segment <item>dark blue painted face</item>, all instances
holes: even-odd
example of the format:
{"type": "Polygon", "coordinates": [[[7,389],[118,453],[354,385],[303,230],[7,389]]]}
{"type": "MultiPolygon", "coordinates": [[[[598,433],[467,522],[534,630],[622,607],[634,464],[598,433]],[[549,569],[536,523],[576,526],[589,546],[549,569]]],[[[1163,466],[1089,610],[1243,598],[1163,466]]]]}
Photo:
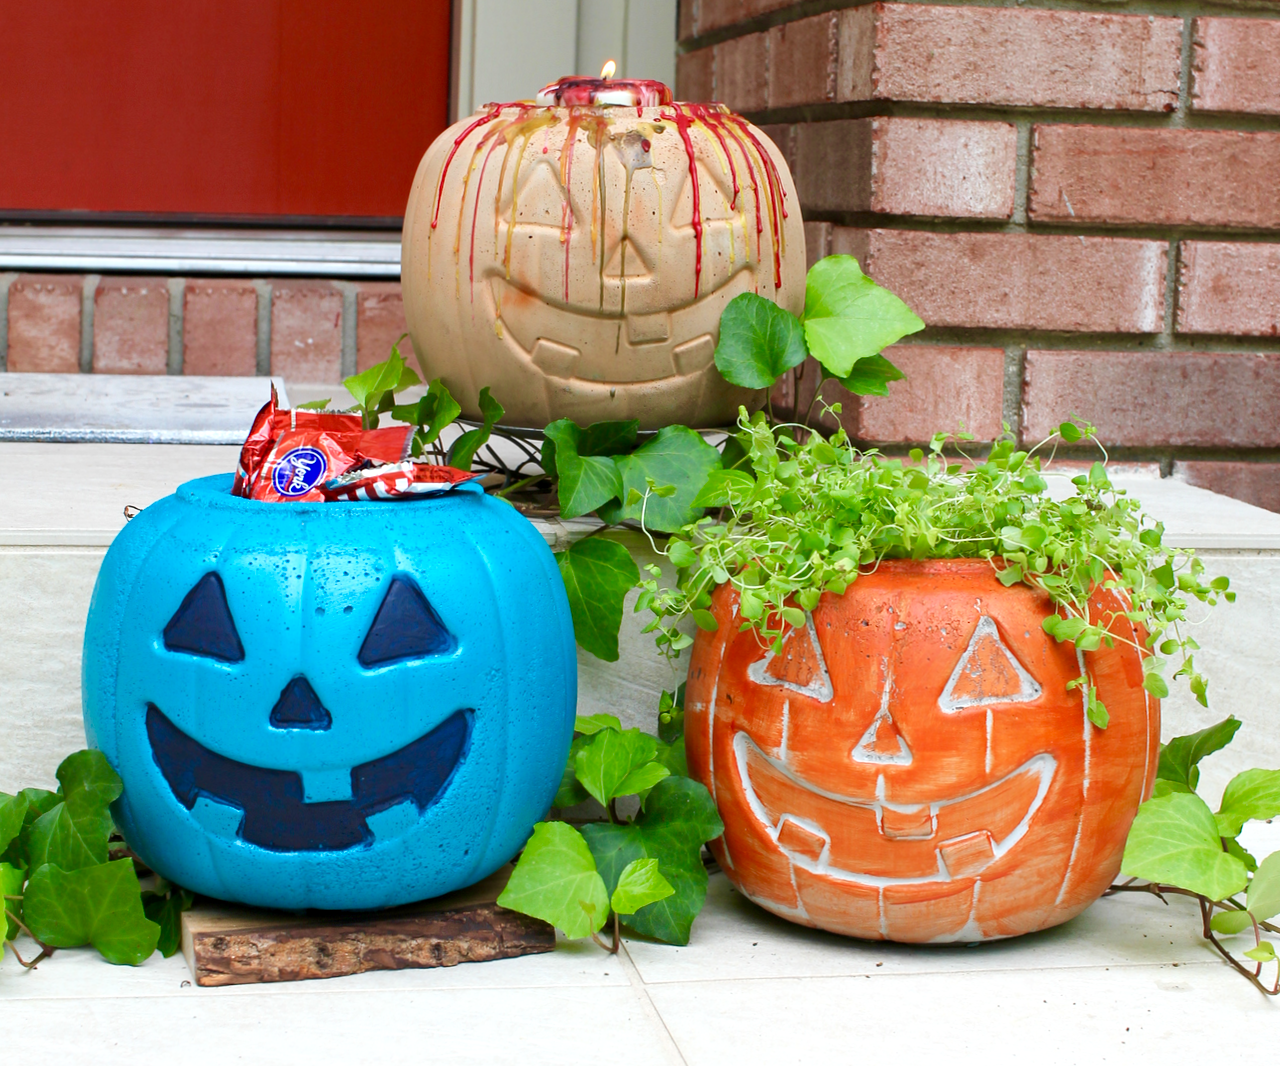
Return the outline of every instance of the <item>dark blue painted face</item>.
{"type": "MultiPolygon", "coordinates": [[[[241,810],[237,838],[272,851],[340,850],[373,842],[367,818],[410,801],[420,816],[435,801],[466,754],[475,710],[458,709],[430,732],[390,754],[351,768],[351,799],[306,803],[302,777],[298,772],[254,766],[214,753],[178,728],[155,703],[147,703],[146,728],[155,763],[177,799],[190,811],[201,798],[241,810]]],[[[453,652],[456,642],[413,579],[394,576],[356,657],[365,669],[453,652]]],[[[231,663],[244,661],[244,649],[219,574],[209,571],[192,588],[162,632],[165,650],[231,663]]],[[[272,729],[329,731],[334,719],[304,674],[291,678],[267,716],[272,729]]]]}

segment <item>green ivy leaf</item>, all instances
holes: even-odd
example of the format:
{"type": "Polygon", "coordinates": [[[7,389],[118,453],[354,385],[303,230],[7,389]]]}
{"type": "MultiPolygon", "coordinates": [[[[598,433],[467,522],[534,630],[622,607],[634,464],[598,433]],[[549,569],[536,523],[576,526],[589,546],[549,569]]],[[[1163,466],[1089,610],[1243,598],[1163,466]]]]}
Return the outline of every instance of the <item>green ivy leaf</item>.
{"type": "Polygon", "coordinates": [[[28,800],[26,796],[20,795],[16,796],[0,793],[0,853],[4,853],[18,836],[22,829],[28,808],[28,800]]]}
{"type": "Polygon", "coordinates": [[[1206,896],[1213,900],[1221,900],[1244,889],[1248,881],[1245,865],[1240,859],[1223,851],[1213,814],[1203,800],[1191,793],[1177,792],[1147,801],[1140,807],[1129,834],[1123,858],[1122,873],[1156,882],[1169,883],[1206,896]]]}
{"type": "Polygon", "coordinates": [[[38,818],[32,826],[28,842],[28,856],[31,870],[49,863],[68,871],[107,862],[108,840],[113,827],[108,807],[122,792],[122,782],[100,751],[83,750],[68,756],[57,769],[57,776],[62,786],[63,801],[38,818]]]}
{"type": "Polygon", "coordinates": [[[1244,823],[1250,820],[1266,820],[1280,815],[1280,770],[1250,769],[1235,776],[1226,786],[1217,816],[1217,821],[1221,836],[1234,837],[1240,833],[1244,823]]]}
{"type": "Polygon", "coordinates": [[[1243,952],[1244,955],[1255,961],[1264,963],[1268,962],[1275,961],[1277,957],[1273,945],[1268,941],[1261,941],[1256,947],[1243,952]]]}
{"type": "Polygon", "coordinates": [[[582,828],[606,885],[616,888],[624,870],[637,859],[657,859],[660,871],[674,889],[672,895],[640,908],[627,919],[627,925],[638,933],[679,945],[687,944],[691,926],[704,901],[708,877],[701,860],[701,845],[724,832],[712,798],[702,785],[688,778],[671,776],[658,783],[649,794],[643,810],[631,825],[591,823],[582,828]]]}
{"type": "Polygon", "coordinates": [[[729,302],[721,315],[718,342],[714,355],[715,363],[722,376],[730,383],[752,389],[769,388],[783,372],[801,364],[807,356],[803,327],[796,317],[772,301],[753,293],[742,293],[729,302]]]}
{"type": "Polygon", "coordinates": [[[26,800],[26,808],[19,833],[0,854],[0,861],[29,869],[33,868],[29,854],[32,827],[39,818],[59,805],[62,801],[61,793],[35,788],[27,788],[18,793],[15,800],[26,800]]]}
{"type": "Polygon", "coordinates": [[[38,939],[54,947],[73,947],[91,943],[110,963],[139,965],[154,952],[161,932],[160,927],[145,916],[137,877],[131,860],[123,859],[69,871],[45,864],[36,870],[28,882],[23,903],[24,920],[38,939]]]}
{"type": "Polygon", "coordinates": [[[639,571],[629,552],[621,544],[598,537],[589,537],[575,543],[556,557],[569,601],[577,643],[588,652],[605,661],[612,662],[618,660],[618,633],[621,623],[625,595],[639,582],[639,571]]]}
{"type": "Polygon", "coordinates": [[[604,421],[591,424],[582,430],[578,445],[579,455],[607,457],[628,453],[635,448],[638,440],[639,420],[623,420],[619,421],[604,421]]]}
{"type": "Polygon", "coordinates": [[[1261,862],[1249,885],[1247,897],[1248,910],[1260,921],[1268,921],[1280,913],[1280,852],[1275,852],[1261,862]]]}
{"type": "Polygon", "coordinates": [[[606,729],[622,732],[622,727],[620,721],[616,716],[605,713],[598,713],[593,715],[583,716],[579,715],[575,719],[574,732],[589,736],[606,729]]]}
{"type": "Polygon", "coordinates": [[[532,835],[497,902],[501,906],[549,922],[571,939],[587,936],[603,927],[609,912],[609,896],[586,842],[577,830],[563,822],[540,822],[534,826],[532,835]]]}
{"type": "Polygon", "coordinates": [[[643,907],[673,895],[675,890],[659,871],[659,865],[657,859],[637,859],[628,864],[622,872],[611,897],[612,909],[620,915],[630,915],[643,907]]]}
{"type": "Polygon", "coordinates": [[[874,356],[906,335],[925,329],[925,324],[902,300],[865,276],[854,256],[838,255],[824,258],[812,267],[807,275],[804,332],[811,354],[836,378],[848,378],[860,360],[874,356]]]}
{"type": "Polygon", "coordinates": [[[426,393],[413,403],[393,406],[391,414],[394,418],[417,427],[414,440],[415,454],[421,454],[422,449],[436,441],[443,429],[454,421],[461,414],[461,407],[441,380],[437,378],[431,382],[426,393]]]}
{"type": "Polygon", "coordinates": [[[1224,935],[1235,935],[1253,927],[1253,920],[1247,910],[1228,910],[1215,912],[1212,917],[1210,923],[1212,930],[1224,935]]]}
{"type": "Polygon", "coordinates": [[[653,761],[656,754],[656,739],[633,728],[622,731],[603,730],[594,735],[590,743],[581,749],[575,759],[575,768],[579,781],[596,800],[604,806],[617,796],[635,794],[639,789],[621,789],[632,774],[653,761]]]}
{"type": "Polygon", "coordinates": [[[669,532],[698,517],[699,511],[693,503],[713,470],[719,467],[720,453],[693,430],[683,426],[666,426],[633,453],[613,459],[621,478],[621,491],[616,495],[623,500],[633,488],[643,497],[651,481],[658,486],[671,486],[674,492],[664,497],[654,493],[644,502],[637,500],[625,506],[613,504],[600,508],[600,517],[610,523],[641,518],[642,511],[646,528],[669,532]]]}
{"type": "Polygon", "coordinates": [[[193,906],[194,896],[191,892],[171,885],[166,892],[148,891],[142,893],[143,910],[147,918],[159,926],[160,930],[157,948],[165,958],[172,957],[181,947],[181,914],[193,906]]]}
{"type": "Polygon", "coordinates": [[[888,396],[888,384],[893,381],[903,379],[905,375],[881,354],[858,360],[848,375],[837,379],[840,384],[855,395],[863,395],[888,396]]]}
{"type": "Polygon", "coordinates": [[[3,905],[6,915],[6,928],[2,939],[11,940],[19,933],[19,927],[13,919],[21,916],[21,902],[9,899],[8,897],[22,895],[26,874],[25,869],[6,863],[0,863],[0,896],[4,896],[3,905]]]}
{"type": "Polygon", "coordinates": [[[456,468],[469,471],[476,451],[489,440],[494,426],[505,414],[505,409],[490,393],[488,386],[481,389],[478,400],[482,418],[482,426],[462,433],[450,447],[447,458],[448,464],[456,468]]]}
{"type": "Polygon", "coordinates": [[[388,359],[344,380],[344,387],[351,393],[356,405],[361,411],[363,424],[368,430],[378,426],[378,412],[393,409],[394,391],[420,384],[419,376],[411,369],[407,368],[396,343],[392,348],[388,359]]]}
{"type": "Polygon", "coordinates": [[[688,777],[688,772],[685,742],[683,736],[679,736],[673,741],[669,742],[659,741],[657,759],[670,770],[672,775],[688,777]]]}
{"type": "Polygon", "coordinates": [[[1199,779],[1198,761],[1229,744],[1242,723],[1232,715],[1223,721],[1192,734],[1174,738],[1161,747],[1157,777],[1180,783],[1194,791],[1199,779]]]}
{"type": "Polygon", "coordinates": [[[671,771],[660,758],[655,748],[654,760],[633,770],[621,783],[617,789],[616,796],[646,795],[653,786],[670,775],[671,771]]]}
{"type": "Polygon", "coordinates": [[[584,456],[578,451],[583,431],[569,419],[561,419],[547,426],[545,430],[546,440],[554,446],[553,464],[558,480],[558,497],[563,518],[572,518],[587,514],[623,494],[623,482],[615,460],[605,456],[584,456]]]}

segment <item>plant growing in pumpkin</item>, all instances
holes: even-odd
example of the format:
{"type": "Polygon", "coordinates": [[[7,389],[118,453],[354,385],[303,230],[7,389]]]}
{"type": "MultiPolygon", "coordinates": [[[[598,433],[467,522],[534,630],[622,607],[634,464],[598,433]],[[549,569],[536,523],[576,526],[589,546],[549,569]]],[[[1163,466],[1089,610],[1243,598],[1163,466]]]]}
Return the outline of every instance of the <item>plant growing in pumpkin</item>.
{"type": "Polygon", "coordinates": [[[636,608],[650,610],[659,648],[673,655],[692,645],[688,684],[690,772],[714,791],[727,831],[713,846],[728,876],[750,897],[791,919],[858,936],[929,942],[1013,935],[1065,921],[1097,898],[1119,869],[1127,829],[1153,778],[1168,659],[1203,703],[1207,692],[1185,624],[1189,602],[1232,598],[1224,579],[1206,580],[1199,559],[1163,545],[1163,533],[1096,463],[1052,492],[1038,454],[1052,443],[1095,439],[1092,427],[1069,422],[1035,449],[999,440],[984,461],[949,462],[942,435],[906,461],[855,449],[841,429],[830,437],[742,412],[736,441],[742,460],[714,472],[695,503],[713,511],[673,533],[664,550],[678,577],[666,588],[654,566],[636,608]],[[698,625],[697,638],[676,627],[687,617],[698,625]]]}

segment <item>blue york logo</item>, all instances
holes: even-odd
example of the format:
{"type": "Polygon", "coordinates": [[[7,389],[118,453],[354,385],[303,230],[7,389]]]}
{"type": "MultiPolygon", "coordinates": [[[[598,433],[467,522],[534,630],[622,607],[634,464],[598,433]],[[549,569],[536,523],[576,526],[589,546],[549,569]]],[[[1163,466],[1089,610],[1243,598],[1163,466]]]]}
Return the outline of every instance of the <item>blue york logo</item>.
{"type": "Polygon", "coordinates": [[[288,497],[302,496],[308,492],[324,477],[327,467],[326,456],[318,449],[307,445],[290,450],[277,464],[273,473],[273,486],[280,495],[288,497]]]}

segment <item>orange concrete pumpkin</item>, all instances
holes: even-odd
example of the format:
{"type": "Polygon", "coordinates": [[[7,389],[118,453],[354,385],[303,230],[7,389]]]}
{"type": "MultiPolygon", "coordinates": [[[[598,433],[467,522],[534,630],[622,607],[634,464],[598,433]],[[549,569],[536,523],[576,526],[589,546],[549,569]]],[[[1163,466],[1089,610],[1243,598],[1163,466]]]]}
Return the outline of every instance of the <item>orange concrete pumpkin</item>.
{"type": "MultiPolygon", "coordinates": [[[[1092,903],[1116,876],[1131,820],[1153,783],[1158,752],[1159,702],[1144,691],[1139,653],[1121,644],[1082,655],[1111,716],[1106,731],[1087,723],[1081,692],[1064,686],[1081,671],[1074,646],[1058,644],[1040,628],[1050,601],[1026,586],[1003,587],[983,560],[891,561],[858,578],[842,597],[825,594],[804,629],[793,629],[775,656],[752,630],[738,633],[737,594],[724,585],[712,597],[719,630],[699,633],[693,647],[686,697],[686,740],[691,773],[710,788],[726,828],[712,846],[725,873],[748,897],[772,912],[802,924],[860,937],[912,942],[970,941],[1021,934],[1067,921],[1092,903]]],[[[1122,609],[1115,593],[1097,592],[1090,606],[1094,614],[1122,609]]],[[[1110,628],[1133,639],[1134,628],[1121,617],[1110,628]]]]}
{"type": "Polygon", "coordinates": [[[698,427],[732,423],[741,404],[758,409],[765,393],[728,385],[712,364],[721,311],[740,292],[758,292],[799,315],[805,303],[805,244],[799,205],[784,157],[763,132],[720,106],[668,103],[653,106],[539,106],[532,103],[494,104],[450,128],[429,147],[415,178],[403,229],[402,273],[406,319],[426,376],[441,376],[468,416],[478,416],[478,393],[487,384],[505,408],[507,425],[537,427],[564,416],[580,422],[637,418],[644,429],[679,423],[698,427]]]}

